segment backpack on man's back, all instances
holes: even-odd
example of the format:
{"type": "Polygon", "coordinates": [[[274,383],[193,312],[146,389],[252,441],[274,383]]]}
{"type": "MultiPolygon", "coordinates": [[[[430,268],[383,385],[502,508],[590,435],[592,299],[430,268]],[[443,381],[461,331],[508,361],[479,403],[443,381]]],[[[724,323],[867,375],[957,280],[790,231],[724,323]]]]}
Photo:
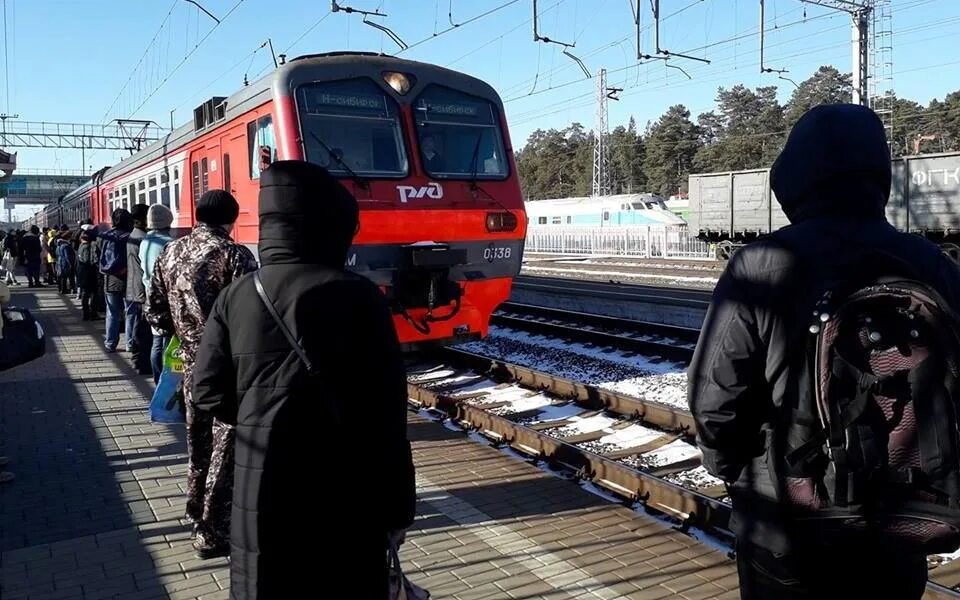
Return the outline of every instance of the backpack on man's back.
{"type": "MultiPolygon", "coordinates": [[[[956,551],[960,543],[960,318],[932,287],[879,266],[861,267],[848,280],[822,283],[820,301],[812,308],[803,344],[807,380],[785,433],[778,467],[783,473],[785,502],[800,522],[829,537],[869,536],[906,552],[931,554],[956,551]]],[[[884,264],[873,255],[871,265],[884,264]]]]}
{"type": "Polygon", "coordinates": [[[116,229],[112,229],[99,235],[99,261],[98,266],[101,273],[120,278],[124,277],[127,271],[126,248],[127,240],[130,233],[116,229]]]}

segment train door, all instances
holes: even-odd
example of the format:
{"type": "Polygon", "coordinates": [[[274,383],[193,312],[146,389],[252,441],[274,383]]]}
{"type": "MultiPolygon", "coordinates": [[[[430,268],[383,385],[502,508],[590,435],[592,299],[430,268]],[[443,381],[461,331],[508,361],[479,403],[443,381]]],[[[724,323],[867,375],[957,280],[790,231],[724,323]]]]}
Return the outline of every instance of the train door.
{"type": "Polygon", "coordinates": [[[220,139],[221,167],[224,189],[228,190],[237,200],[240,207],[238,219],[233,235],[234,239],[242,243],[256,244],[258,237],[258,183],[250,178],[246,157],[247,151],[247,143],[246,128],[244,124],[239,124],[226,132],[220,139]]]}
{"type": "Polygon", "coordinates": [[[191,151],[189,162],[189,179],[191,187],[191,205],[183,208],[185,213],[189,208],[189,217],[191,225],[195,223],[194,207],[201,196],[209,190],[222,188],[222,173],[220,169],[220,143],[216,141],[211,145],[206,145],[191,151]]]}

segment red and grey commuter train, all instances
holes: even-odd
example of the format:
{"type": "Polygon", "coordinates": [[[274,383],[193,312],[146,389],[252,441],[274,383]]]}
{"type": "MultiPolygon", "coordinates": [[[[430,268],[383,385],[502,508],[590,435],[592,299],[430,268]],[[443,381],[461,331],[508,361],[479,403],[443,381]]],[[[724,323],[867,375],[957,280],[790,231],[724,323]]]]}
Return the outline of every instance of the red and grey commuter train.
{"type": "Polygon", "coordinates": [[[97,172],[90,181],[31,219],[39,225],[74,224],[84,216],[105,227],[114,208],[160,203],[174,211],[174,228],[187,231],[194,223],[194,202],[210,188],[229,189],[242,206],[233,236],[256,251],[258,236],[258,178],[273,160],[304,159],[324,166],[355,194],[361,208],[361,224],[346,266],[377,283],[392,305],[398,336],[406,348],[485,336],[492,311],[509,297],[513,278],[519,273],[527,222],[501,98],[488,84],[464,74],[432,65],[377,54],[341,52],[297,57],[229,97],[214,97],[195,109],[193,121],[112,167],[97,172]]]}

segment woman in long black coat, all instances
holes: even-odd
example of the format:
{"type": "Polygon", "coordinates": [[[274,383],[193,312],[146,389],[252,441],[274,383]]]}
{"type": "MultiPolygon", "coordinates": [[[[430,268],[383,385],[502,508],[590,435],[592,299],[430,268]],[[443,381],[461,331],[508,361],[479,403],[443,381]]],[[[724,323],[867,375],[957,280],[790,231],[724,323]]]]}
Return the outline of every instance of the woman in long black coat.
{"type": "Polygon", "coordinates": [[[194,401],[198,409],[212,412],[221,420],[236,424],[236,458],[231,537],[231,597],[237,600],[307,597],[383,598],[386,582],[386,539],[409,526],[413,519],[415,492],[413,464],[406,432],[406,382],[400,347],[384,297],[369,280],[344,271],[345,258],[358,223],[357,200],[321,167],[300,161],[276,161],[261,175],[259,256],[262,266],[259,273],[267,295],[316,368],[311,377],[257,295],[252,273],[236,281],[221,293],[207,323],[195,364],[194,401]],[[334,585],[350,590],[342,594],[331,591],[334,585]]]}

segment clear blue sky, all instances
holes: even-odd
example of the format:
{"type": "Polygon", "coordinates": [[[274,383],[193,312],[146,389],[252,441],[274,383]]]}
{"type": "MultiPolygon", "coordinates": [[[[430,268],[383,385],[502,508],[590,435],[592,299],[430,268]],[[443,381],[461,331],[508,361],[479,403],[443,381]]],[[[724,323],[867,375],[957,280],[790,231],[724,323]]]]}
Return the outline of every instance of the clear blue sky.
{"type": "MultiPolygon", "coordinates": [[[[6,0],[10,88],[0,95],[2,110],[23,120],[98,123],[119,117],[146,118],[167,126],[173,109],[177,126],[191,117],[193,107],[212,95],[229,95],[241,87],[245,72],[251,80],[273,67],[268,49],[255,50],[270,36],[276,51],[294,55],[345,49],[396,52],[399,48],[382,33],[361,23],[359,15],[331,14],[327,0],[231,0],[201,0],[202,5],[223,21],[220,26],[184,0],[6,0]]],[[[758,72],[758,2],[754,0],[660,0],[663,20],[661,47],[712,59],[711,65],[676,59],[692,78],[657,61],[637,67],[634,27],[629,0],[539,0],[541,35],[577,45],[572,50],[592,73],[605,66],[609,84],[625,88],[619,102],[610,102],[610,128],[635,117],[641,128],[673,104],[684,103],[694,115],[711,108],[718,86],[779,84],[784,101],[793,85],[758,72]]],[[[413,47],[399,55],[461,70],[490,82],[505,99],[514,147],[520,148],[534,129],[564,126],[575,120],[592,127],[595,84],[556,46],[532,42],[532,0],[452,0],[453,22],[459,23],[498,7],[503,8],[448,32],[450,0],[341,0],[341,5],[380,10],[390,15],[380,20],[413,47]]],[[[960,49],[955,32],[960,25],[960,0],[893,0],[893,85],[899,95],[924,103],[960,88],[960,49]]],[[[822,64],[832,64],[846,72],[851,68],[850,23],[848,15],[793,0],[767,0],[767,43],[766,66],[789,69],[790,78],[800,82],[822,64]]],[[[80,151],[19,149],[20,167],[80,169],[80,151]]],[[[86,153],[87,170],[116,162],[123,155],[102,151],[86,153]]],[[[643,31],[643,52],[653,53],[652,28],[643,31]]],[[[644,25],[652,23],[649,0],[638,0],[644,5],[644,25]]]]}

